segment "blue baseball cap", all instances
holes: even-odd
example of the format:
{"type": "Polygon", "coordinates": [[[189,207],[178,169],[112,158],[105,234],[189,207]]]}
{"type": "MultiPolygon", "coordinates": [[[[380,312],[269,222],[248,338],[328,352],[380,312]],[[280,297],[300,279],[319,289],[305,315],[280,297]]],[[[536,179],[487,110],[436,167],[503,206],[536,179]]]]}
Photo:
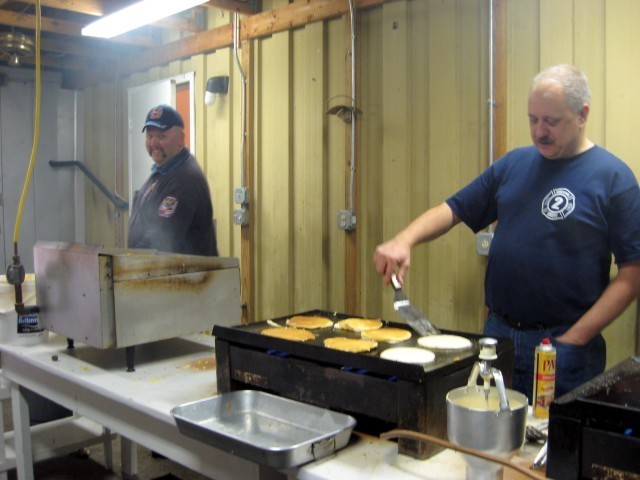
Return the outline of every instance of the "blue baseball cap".
{"type": "Polygon", "coordinates": [[[179,113],[171,107],[167,105],[159,105],[154,107],[148,112],[142,132],[146,131],[146,128],[151,126],[159,129],[165,131],[175,126],[184,127],[184,123],[179,113]]]}

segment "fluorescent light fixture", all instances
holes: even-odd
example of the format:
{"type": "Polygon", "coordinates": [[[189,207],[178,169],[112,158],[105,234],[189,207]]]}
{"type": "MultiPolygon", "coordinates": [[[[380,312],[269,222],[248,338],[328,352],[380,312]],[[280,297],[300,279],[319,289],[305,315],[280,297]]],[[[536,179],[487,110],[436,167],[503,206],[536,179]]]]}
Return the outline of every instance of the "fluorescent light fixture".
{"type": "Polygon", "coordinates": [[[143,0],[129,6],[104,17],[88,25],[81,30],[83,36],[91,36],[105,38],[111,38],[124,33],[204,3],[209,0],[143,0]]]}

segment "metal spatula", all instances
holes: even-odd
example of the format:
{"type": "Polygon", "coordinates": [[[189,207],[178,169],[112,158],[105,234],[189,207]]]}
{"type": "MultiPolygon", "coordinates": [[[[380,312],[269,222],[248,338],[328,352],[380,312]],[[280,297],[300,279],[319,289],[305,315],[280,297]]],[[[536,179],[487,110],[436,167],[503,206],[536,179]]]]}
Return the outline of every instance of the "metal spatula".
{"type": "Polygon", "coordinates": [[[422,336],[440,334],[440,332],[425,316],[425,315],[412,305],[404,293],[401,285],[397,279],[396,275],[393,273],[391,279],[394,290],[394,308],[407,322],[412,329],[422,336]]]}

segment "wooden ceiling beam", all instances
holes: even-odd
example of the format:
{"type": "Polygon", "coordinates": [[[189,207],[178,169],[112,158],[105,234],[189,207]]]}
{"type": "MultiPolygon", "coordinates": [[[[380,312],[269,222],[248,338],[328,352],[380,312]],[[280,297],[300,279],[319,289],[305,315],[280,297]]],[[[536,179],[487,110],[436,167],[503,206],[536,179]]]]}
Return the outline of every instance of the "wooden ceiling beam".
{"type": "MultiPolygon", "coordinates": [[[[339,17],[349,12],[349,0],[301,0],[279,8],[253,15],[240,21],[240,40],[244,41],[266,37],[279,32],[301,27],[307,24],[339,17]]],[[[151,49],[144,55],[130,55],[123,57],[118,71],[119,75],[128,75],[195,55],[210,53],[216,50],[232,46],[233,40],[232,25],[226,25],[190,36],[186,38],[151,49]]],[[[106,68],[100,71],[92,70],[68,79],[70,88],[78,89],[113,78],[114,70],[106,68]]],[[[367,9],[398,0],[354,0],[356,10],[367,9]]]]}
{"type": "Polygon", "coordinates": [[[252,15],[256,13],[252,8],[248,1],[228,0],[209,0],[205,5],[210,7],[217,8],[242,14],[247,15],[252,15]]]}
{"type": "MultiPolygon", "coordinates": [[[[83,14],[95,16],[102,16],[111,13],[132,3],[132,1],[124,1],[122,0],[109,2],[97,0],[41,0],[41,6],[83,14]]],[[[163,28],[197,33],[203,31],[206,27],[206,21],[199,20],[198,15],[204,16],[204,7],[194,7],[188,16],[178,14],[158,21],[151,24],[151,25],[163,28]]],[[[35,0],[20,0],[25,3],[35,5],[35,0]]]]}
{"type": "MultiPolygon", "coordinates": [[[[41,6],[70,11],[90,15],[101,16],[113,9],[113,6],[109,7],[109,4],[103,1],[97,0],[41,0],[41,6]]],[[[26,3],[35,4],[35,0],[20,0],[26,3]]]]}
{"type": "Polygon", "coordinates": [[[117,59],[118,53],[113,48],[97,48],[93,45],[90,45],[86,43],[46,38],[41,38],[41,50],[47,52],[53,52],[57,53],[98,58],[106,58],[117,59]]]}
{"type": "MultiPolygon", "coordinates": [[[[42,6],[81,13],[89,15],[102,16],[117,10],[129,4],[134,3],[132,0],[115,0],[111,1],[103,0],[41,0],[42,6]]],[[[236,0],[210,0],[203,5],[249,15],[257,12],[251,10],[251,6],[248,1],[236,0]]],[[[30,4],[35,4],[35,0],[21,0],[22,2],[30,4]]],[[[0,0],[0,5],[4,4],[8,0],[0,0]]]]}
{"type": "Polygon", "coordinates": [[[157,27],[195,33],[201,32],[206,30],[206,8],[199,6],[195,6],[187,12],[183,12],[183,14],[178,14],[154,22],[150,25],[157,27]]]}
{"type": "MultiPolygon", "coordinates": [[[[97,16],[102,16],[113,12],[133,3],[133,0],[50,0],[40,0],[41,6],[83,14],[97,16]]],[[[21,2],[33,5],[35,6],[36,0],[20,0],[21,2]]]]}
{"type": "MultiPolygon", "coordinates": [[[[41,31],[73,36],[81,36],[81,30],[83,26],[77,23],[54,19],[46,17],[41,17],[41,31]]],[[[26,29],[34,30],[36,23],[36,16],[5,10],[0,10],[0,24],[26,29]]],[[[150,34],[136,32],[132,32],[110,39],[115,42],[150,47],[158,46],[159,42],[150,34]]]]}
{"type": "MultiPolygon", "coordinates": [[[[64,57],[57,58],[44,55],[41,55],[41,67],[59,70],[69,70],[80,71],[85,70],[91,66],[86,63],[73,61],[71,62],[63,60],[64,57]]],[[[22,57],[20,61],[22,65],[26,65],[35,66],[35,57],[30,56],[28,57],[22,57]]]]}

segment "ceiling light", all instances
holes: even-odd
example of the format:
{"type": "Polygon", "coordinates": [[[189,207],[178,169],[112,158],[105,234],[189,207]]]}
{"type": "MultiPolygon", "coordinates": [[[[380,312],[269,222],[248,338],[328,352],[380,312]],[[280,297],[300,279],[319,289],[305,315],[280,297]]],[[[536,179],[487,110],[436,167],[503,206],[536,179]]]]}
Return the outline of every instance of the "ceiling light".
{"type": "Polygon", "coordinates": [[[24,34],[4,32],[0,34],[0,52],[8,55],[8,66],[20,66],[22,57],[33,55],[35,45],[33,40],[24,34]]]}
{"type": "Polygon", "coordinates": [[[124,33],[188,9],[206,2],[207,0],[143,0],[129,6],[104,17],[84,27],[81,32],[83,36],[91,36],[105,38],[111,38],[124,33]]]}

